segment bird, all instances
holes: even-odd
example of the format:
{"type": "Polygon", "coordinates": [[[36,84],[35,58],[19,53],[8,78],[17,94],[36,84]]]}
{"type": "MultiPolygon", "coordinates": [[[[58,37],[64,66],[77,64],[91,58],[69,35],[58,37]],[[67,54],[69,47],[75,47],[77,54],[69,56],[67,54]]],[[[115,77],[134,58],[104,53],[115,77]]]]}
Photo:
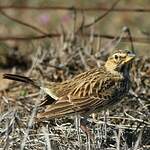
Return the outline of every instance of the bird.
{"type": "Polygon", "coordinates": [[[39,112],[37,115],[37,118],[42,119],[51,118],[49,119],[58,118],[74,114],[78,114],[81,116],[86,117],[93,113],[96,113],[111,107],[121,101],[124,96],[128,93],[131,85],[130,76],[130,68],[129,66],[132,62],[136,55],[130,51],[126,50],[118,50],[111,54],[108,58],[104,64],[104,65],[98,68],[94,68],[79,74],[70,79],[60,82],[49,82],[49,85],[43,87],[43,86],[38,85],[36,81],[27,77],[21,75],[13,74],[3,74],[3,78],[6,79],[24,82],[33,86],[43,91],[46,95],[44,101],[42,101],[39,107],[46,107],[43,112],[39,112]]]}

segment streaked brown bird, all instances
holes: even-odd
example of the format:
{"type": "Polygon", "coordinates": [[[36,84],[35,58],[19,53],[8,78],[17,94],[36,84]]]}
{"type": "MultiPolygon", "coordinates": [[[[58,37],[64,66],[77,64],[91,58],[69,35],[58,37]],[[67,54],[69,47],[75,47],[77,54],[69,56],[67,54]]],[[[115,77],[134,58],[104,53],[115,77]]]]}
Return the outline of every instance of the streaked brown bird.
{"type": "Polygon", "coordinates": [[[2,78],[28,83],[44,91],[47,95],[44,102],[41,103],[41,106],[47,106],[43,113],[38,113],[37,118],[41,119],[46,118],[54,118],[61,117],[65,115],[69,115],[74,113],[78,113],[82,116],[87,116],[94,112],[98,112],[111,106],[117,103],[128,93],[130,85],[129,70],[130,72],[129,63],[134,59],[135,55],[128,51],[119,50],[110,56],[106,62],[105,65],[100,68],[92,69],[78,75],[71,79],[64,81],[60,83],[52,83],[50,82],[48,87],[41,87],[37,85],[37,83],[27,77],[11,74],[4,74],[2,78]]]}

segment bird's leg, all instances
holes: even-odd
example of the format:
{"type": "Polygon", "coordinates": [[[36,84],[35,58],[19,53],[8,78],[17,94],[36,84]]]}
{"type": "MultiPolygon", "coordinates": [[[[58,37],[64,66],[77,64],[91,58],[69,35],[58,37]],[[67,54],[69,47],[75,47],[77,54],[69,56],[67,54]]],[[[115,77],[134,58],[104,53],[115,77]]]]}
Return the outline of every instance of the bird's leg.
{"type": "Polygon", "coordinates": [[[87,145],[86,146],[87,148],[85,149],[90,150],[91,146],[91,140],[93,140],[94,139],[89,127],[88,128],[89,120],[88,122],[87,118],[81,118],[80,127],[82,130],[86,135],[87,145]]]}
{"type": "Polygon", "coordinates": [[[94,134],[92,134],[90,128],[88,127],[90,122],[86,119],[88,118],[81,118],[80,123],[80,127],[85,134],[86,134],[87,138],[88,139],[94,141],[94,134]]]}

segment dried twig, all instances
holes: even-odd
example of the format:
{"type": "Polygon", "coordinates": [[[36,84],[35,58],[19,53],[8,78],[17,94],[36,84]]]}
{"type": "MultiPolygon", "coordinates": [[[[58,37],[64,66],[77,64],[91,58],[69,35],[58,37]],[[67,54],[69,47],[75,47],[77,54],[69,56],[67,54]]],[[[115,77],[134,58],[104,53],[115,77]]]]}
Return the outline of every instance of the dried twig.
{"type": "MultiPolygon", "coordinates": [[[[43,10],[62,10],[66,11],[66,10],[70,11],[74,11],[74,9],[78,11],[106,11],[110,9],[109,7],[97,6],[99,7],[95,6],[97,7],[79,7],[81,6],[76,7],[62,6],[25,6],[21,5],[21,6],[12,5],[9,5],[5,6],[0,6],[0,9],[8,9],[23,10],[38,10],[36,11],[43,10]]],[[[121,8],[115,8],[111,11],[114,12],[137,12],[141,13],[150,12],[150,8],[126,8],[128,7],[124,8],[123,7],[121,8]]]]}
{"type": "Polygon", "coordinates": [[[25,132],[23,139],[21,143],[20,149],[23,150],[24,150],[24,149],[28,135],[29,135],[29,131],[33,123],[35,115],[36,115],[37,108],[35,107],[32,112],[31,116],[28,123],[28,127],[25,132]]]}
{"type": "MultiPolygon", "coordinates": [[[[49,37],[50,38],[56,38],[62,36],[62,34],[58,33],[50,33],[46,35],[29,36],[25,37],[23,36],[10,36],[0,37],[0,41],[7,41],[11,40],[18,41],[26,41],[35,40],[39,40],[44,39],[49,37]]],[[[150,40],[149,38],[139,37],[132,37],[133,42],[137,43],[141,43],[150,44],[150,40]]],[[[118,39],[121,37],[113,35],[99,34],[95,33],[93,34],[94,38],[98,38],[100,37],[106,39],[114,39],[114,38],[118,39]]],[[[122,41],[120,42],[130,42],[130,41],[129,37],[122,37],[122,41]]],[[[92,35],[88,33],[83,33],[82,36],[85,37],[89,37],[92,35]]],[[[76,34],[79,35],[81,34],[76,34]]]]}
{"type": "Polygon", "coordinates": [[[140,144],[142,138],[143,130],[144,132],[144,127],[141,128],[143,129],[141,129],[137,140],[133,149],[134,150],[138,150],[138,148],[140,144]]]}
{"type": "Polygon", "coordinates": [[[47,33],[36,27],[28,23],[22,21],[9,15],[0,9],[0,13],[4,16],[13,21],[18,23],[22,25],[30,28],[40,33],[42,33],[42,35],[47,35],[47,33]]]}
{"type": "Polygon", "coordinates": [[[124,30],[128,35],[131,45],[131,49],[132,53],[135,53],[133,41],[130,29],[128,27],[124,27],[124,30]]]}
{"type": "Polygon", "coordinates": [[[43,126],[42,129],[43,134],[44,134],[47,147],[48,150],[52,150],[51,145],[51,143],[49,142],[51,142],[49,137],[48,130],[47,128],[43,126]]]}
{"type": "Polygon", "coordinates": [[[84,29],[82,28],[87,28],[95,24],[100,21],[112,11],[119,2],[121,0],[116,0],[112,5],[110,8],[111,9],[108,9],[105,13],[98,17],[92,22],[88,24],[84,25],[80,27],[80,28],[84,29]]]}

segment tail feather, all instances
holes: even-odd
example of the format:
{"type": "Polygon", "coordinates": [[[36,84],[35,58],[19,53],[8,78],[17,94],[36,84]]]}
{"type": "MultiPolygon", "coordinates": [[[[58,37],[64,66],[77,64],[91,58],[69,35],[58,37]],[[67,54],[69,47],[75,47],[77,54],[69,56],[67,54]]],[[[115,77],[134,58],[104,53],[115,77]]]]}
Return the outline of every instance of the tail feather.
{"type": "Polygon", "coordinates": [[[4,73],[3,78],[6,79],[22,82],[27,83],[32,85],[38,88],[40,88],[40,86],[39,86],[31,79],[27,77],[19,75],[11,74],[5,74],[4,73]]]}

